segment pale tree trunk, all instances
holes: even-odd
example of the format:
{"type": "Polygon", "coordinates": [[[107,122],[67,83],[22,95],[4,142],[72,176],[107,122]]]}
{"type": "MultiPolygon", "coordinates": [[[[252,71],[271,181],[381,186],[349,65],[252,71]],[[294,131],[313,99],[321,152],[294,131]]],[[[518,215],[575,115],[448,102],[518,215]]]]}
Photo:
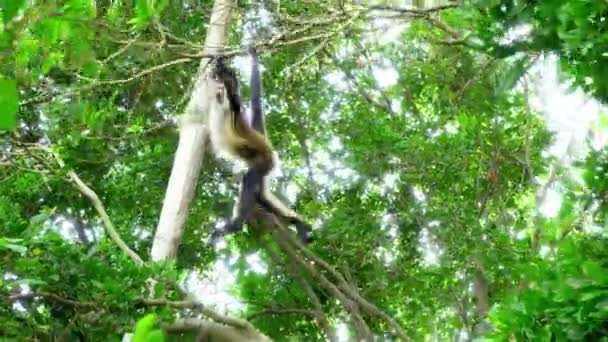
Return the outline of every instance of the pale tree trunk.
{"type": "MultiPolygon", "coordinates": [[[[179,141],[158,224],[151,250],[151,258],[155,261],[171,259],[175,257],[182,238],[185,224],[203,159],[207,138],[206,121],[209,104],[207,71],[210,59],[205,57],[201,61],[191,96],[184,112],[180,117],[179,128],[179,141]]],[[[204,50],[205,55],[212,55],[222,51],[225,45],[227,27],[235,4],[233,0],[215,0],[207,33],[204,50]]]]}
{"type": "MultiPolygon", "coordinates": [[[[158,224],[151,250],[151,258],[155,261],[169,260],[175,257],[183,235],[184,226],[195,190],[195,186],[200,172],[207,135],[206,126],[209,104],[207,71],[210,59],[205,56],[201,61],[197,75],[195,76],[194,85],[189,101],[184,112],[179,119],[179,141],[158,224]]],[[[224,48],[226,40],[226,30],[231,17],[232,10],[235,5],[233,0],[215,0],[205,41],[204,55],[213,55],[219,52],[224,48]]],[[[132,338],[132,333],[126,333],[123,337],[122,342],[130,342],[132,338]]]]}

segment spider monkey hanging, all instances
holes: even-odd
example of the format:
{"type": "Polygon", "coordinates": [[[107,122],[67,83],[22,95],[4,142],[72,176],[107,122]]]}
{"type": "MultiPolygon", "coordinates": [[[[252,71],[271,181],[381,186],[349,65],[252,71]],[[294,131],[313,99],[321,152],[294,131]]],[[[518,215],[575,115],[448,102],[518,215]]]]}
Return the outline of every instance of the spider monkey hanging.
{"type": "Polygon", "coordinates": [[[242,226],[253,213],[257,203],[266,211],[275,215],[285,223],[294,225],[301,241],[307,244],[312,242],[311,226],[300,218],[300,217],[281,202],[270,190],[268,182],[268,175],[274,166],[273,147],[265,135],[265,128],[261,102],[262,89],[258,58],[255,48],[251,47],[248,52],[252,55],[251,92],[252,121],[251,126],[247,121],[242,110],[238,80],[234,71],[225,65],[225,57],[217,57],[211,77],[216,81],[215,95],[211,100],[209,116],[209,122],[211,142],[217,152],[224,152],[245,162],[248,168],[241,181],[239,197],[236,206],[236,215],[225,226],[223,230],[217,230],[213,233],[212,238],[242,230],[242,226]]]}

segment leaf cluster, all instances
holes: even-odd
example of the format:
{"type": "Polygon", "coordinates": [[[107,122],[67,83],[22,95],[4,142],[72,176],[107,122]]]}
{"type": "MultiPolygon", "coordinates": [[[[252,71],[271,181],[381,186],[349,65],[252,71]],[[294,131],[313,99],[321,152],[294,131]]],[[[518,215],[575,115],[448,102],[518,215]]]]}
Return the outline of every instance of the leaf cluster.
{"type": "Polygon", "coordinates": [[[476,5],[481,14],[476,23],[476,34],[483,43],[483,48],[493,55],[499,57],[512,56],[519,52],[524,53],[553,52],[560,57],[561,68],[575,86],[578,86],[605,103],[608,99],[608,61],[604,52],[608,50],[608,4],[604,1],[585,0],[577,1],[562,0],[540,1],[528,1],[498,0],[496,1],[478,1],[476,5]],[[521,35],[521,31],[528,32],[521,35]]]}
{"type": "Polygon", "coordinates": [[[580,341],[584,340],[607,341],[606,321],[608,317],[608,263],[599,255],[590,253],[589,244],[598,246],[607,244],[605,239],[584,242],[569,239],[561,243],[556,254],[547,259],[539,259],[525,266],[523,272],[529,285],[528,289],[520,290],[507,297],[495,306],[490,314],[490,319],[495,329],[490,336],[490,341],[503,341],[513,337],[517,339],[546,341],[561,340],[580,341]]]}

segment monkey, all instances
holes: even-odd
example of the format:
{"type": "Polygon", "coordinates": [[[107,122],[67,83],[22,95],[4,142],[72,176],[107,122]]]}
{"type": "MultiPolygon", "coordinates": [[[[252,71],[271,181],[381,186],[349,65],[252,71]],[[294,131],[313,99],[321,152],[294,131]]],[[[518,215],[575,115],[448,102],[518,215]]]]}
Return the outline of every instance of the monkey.
{"type": "Polygon", "coordinates": [[[274,148],[265,135],[265,129],[261,103],[262,91],[259,64],[255,47],[250,47],[248,50],[252,58],[251,89],[251,98],[252,120],[251,125],[247,122],[242,109],[239,85],[235,72],[226,66],[224,57],[218,57],[211,75],[216,83],[215,96],[211,100],[209,123],[211,142],[217,153],[225,152],[232,157],[240,159],[247,164],[248,169],[242,178],[234,217],[226,224],[223,231],[214,231],[212,238],[242,230],[242,225],[252,214],[257,203],[267,211],[275,215],[285,223],[294,225],[301,241],[306,244],[312,243],[311,226],[281,202],[270,190],[268,175],[275,165],[274,156],[274,148]]]}

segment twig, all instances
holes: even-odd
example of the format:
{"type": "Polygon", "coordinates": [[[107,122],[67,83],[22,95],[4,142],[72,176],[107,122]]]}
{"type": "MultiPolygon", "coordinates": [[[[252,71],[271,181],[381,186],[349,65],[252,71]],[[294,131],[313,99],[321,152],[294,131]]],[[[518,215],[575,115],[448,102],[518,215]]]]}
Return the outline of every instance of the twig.
{"type": "Polygon", "coordinates": [[[311,58],[327,46],[332,35],[341,33],[344,29],[353,24],[354,20],[358,18],[360,14],[358,14],[353,16],[348,20],[341,24],[333,30],[326,33],[325,38],[319,45],[314,48],[307,54],[298,61],[289,66],[284,72],[288,75],[293,69],[302,64],[307,60],[311,58]]]}
{"type": "Polygon", "coordinates": [[[75,172],[69,170],[68,174],[70,178],[74,183],[77,189],[84,195],[90,199],[101,218],[104,227],[107,233],[113,241],[126,254],[138,265],[143,265],[143,260],[139,255],[129,248],[127,244],[122,240],[105,209],[103,204],[96,193],[83,182],[75,172]]]}
{"type": "MultiPolygon", "coordinates": [[[[111,85],[128,83],[156,71],[164,69],[170,66],[191,62],[199,58],[206,58],[210,59],[218,57],[220,54],[199,53],[190,55],[190,57],[178,59],[148,68],[126,79],[112,80],[96,80],[80,76],[77,77],[80,79],[91,81],[92,83],[79,88],[67,90],[62,93],[57,92],[41,94],[19,102],[19,106],[46,102],[56,95],[71,96],[87,90],[92,89],[100,85],[111,85]]],[[[326,39],[330,37],[332,33],[323,33],[315,35],[302,37],[289,41],[285,41],[286,32],[277,35],[268,41],[256,44],[256,48],[260,52],[264,50],[273,50],[282,47],[322,39],[326,39]]],[[[248,54],[247,48],[237,48],[239,49],[227,50],[220,55],[227,57],[242,56],[248,54]]]]}
{"type": "MultiPolygon", "coordinates": [[[[301,134],[296,133],[296,137],[300,145],[302,156],[304,160],[307,171],[307,176],[309,185],[312,190],[311,194],[313,198],[320,198],[321,194],[319,190],[319,187],[314,177],[312,162],[311,154],[307,144],[306,138],[301,134]]],[[[301,116],[298,116],[298,120],[299,118],[301,127],[305,127],[308,125],[302,121],[301,116]]]]}
{"type": "Polygon", "coordinates": [[[300,25],[317,26],[335,24],[336,21],[341,18],[337,16],[331,16],[326,18],[322,18],[306,19],[306,20],[294,18],[290,16],[286,15],[280,15],[279,21],[283,21],[288,22],[292,24],[300,25]]]}
{"type": "Polygon", "coordinates": [[[156,24],[159,29],[159,31],[162,31],[165,36],[175,41],[189,46],[194,49],[198,50],[202,50],[204,47],[203,45],[192,42],[184,38],[179,37],[170,32],[170,30],[166,27],[160,23],[156,24]]]}
{"type": "Polygon", "coordinates": [[[86,80],[93,81],[93,86],[100,85],[111,85],[127,83],[159,70],[161,70],[173,65],[185,63],[193,61],[193,58],[181,58],[148,68],[126,79],[110,80],[95,80],[79,76],[79,78],[86,80]]]}
{"type": "Polygon", "coordinates": [[[103,60],[102,61],[103,65],[104,64],[115,58],[126,51],[127,50],[136,42],[139,37],[139,34],[134,37],[126,42],[126,44],[113,53],[111,54],[103,60]]]}

